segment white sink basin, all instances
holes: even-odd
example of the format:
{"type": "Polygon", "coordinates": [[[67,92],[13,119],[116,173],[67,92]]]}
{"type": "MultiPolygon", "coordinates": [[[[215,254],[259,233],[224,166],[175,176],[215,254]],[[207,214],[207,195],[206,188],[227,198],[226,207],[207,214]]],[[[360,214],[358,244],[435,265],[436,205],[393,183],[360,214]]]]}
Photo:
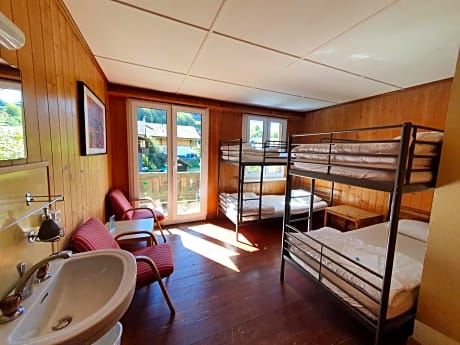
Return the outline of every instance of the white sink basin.
{"type": "Polygon", "coordinates": [[[50,262],[50,270],[52,277],[47,281],[38,285],[34,283],[34,294],[22,304],[27,310],[17,319],[6,324],[0,326],[0,339],[6,339],[8,345],[28,344],[33,345],[66,344],[90,344],[99,338],[111,328],[123,315],[131,302],[134,293],[136,278],[136,263],[133,256],[129,253],[121,250],[103,250],[76,254],[67,259],[57,260],[50,262]]]}

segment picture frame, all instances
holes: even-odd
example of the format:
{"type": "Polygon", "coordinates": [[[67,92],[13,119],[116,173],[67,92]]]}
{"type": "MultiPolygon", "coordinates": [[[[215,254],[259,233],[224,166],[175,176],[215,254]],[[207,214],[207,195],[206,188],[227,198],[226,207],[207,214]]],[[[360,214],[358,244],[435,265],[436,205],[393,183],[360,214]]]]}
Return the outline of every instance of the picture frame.
{"type": "Polygon", "coordinates": [[[87,85],[82,81],[77,81],[79,114],[81,154],[85,156],[90,155],[98,155],[107,153],[107,139],[106,114],[105,105],[87,85]]]}

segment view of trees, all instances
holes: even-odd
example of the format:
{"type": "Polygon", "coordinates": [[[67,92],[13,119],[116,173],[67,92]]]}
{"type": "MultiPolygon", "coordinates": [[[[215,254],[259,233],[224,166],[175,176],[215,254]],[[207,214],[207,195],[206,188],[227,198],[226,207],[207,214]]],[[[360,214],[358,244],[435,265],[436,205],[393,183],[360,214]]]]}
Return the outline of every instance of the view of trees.
{"type": "MultiPolygon", "coordinates": [[[[167,117],[166,119],[167,112],[162,109],[145,108],[137,107],[137,121],[144,121],[148,123],[167,124],[167,117]]],[[[177,112],[177,125],[190,126],[195,127],[198,133],[201,134],[201,115],[187,112],[177,112]]]]}
{"type": "Polygon", "coordinates": [[[22,125],[22,107],[21,103],[17,104],[13,103],[8,103],[0,99],[0,125],[17,126],[22,125]]]}
{"type": "Polygon", "coordinates": [[[25,156],[24,139],[23,129],[22,125],[23,121],[22,112],[22,106],[21,102],[17,103],[8,102],[4,100],[0,99],[0,160],[8,160],[22,158],[25,156]]]}

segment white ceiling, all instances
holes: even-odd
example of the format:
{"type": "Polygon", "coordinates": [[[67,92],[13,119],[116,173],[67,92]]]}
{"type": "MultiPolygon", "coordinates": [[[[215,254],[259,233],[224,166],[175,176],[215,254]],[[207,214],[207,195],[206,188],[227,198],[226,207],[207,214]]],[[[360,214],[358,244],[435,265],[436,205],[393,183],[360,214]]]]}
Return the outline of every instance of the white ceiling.
{"type": "Polygon", "coordinates": [[[174,93],[288,110],[307,111],[392,91],[453,76],[460,40],[460,0],[206,0],[63,0],[110,82],[174,93]]]}

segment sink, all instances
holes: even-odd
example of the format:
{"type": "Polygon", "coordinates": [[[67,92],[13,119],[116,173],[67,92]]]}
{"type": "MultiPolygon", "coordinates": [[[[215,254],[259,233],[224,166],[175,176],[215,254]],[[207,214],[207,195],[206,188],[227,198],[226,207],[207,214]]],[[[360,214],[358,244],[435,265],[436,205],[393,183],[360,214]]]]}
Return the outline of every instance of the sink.
{"type": "Polygon", "coordinates": [[[136,280],[136,263],[134,257],[128,252],[121,250],[99,250],[89,252],[74,254],[68,259],[56,260],[50,263],[50,271],[53,275],[48,281],[38,284],[34,284],[34,292],[30,298],[24,301],[25,312],[17,319],[6,324],[0,326],[0,338],[6,339],[8,345],[28,344],[33,345],[66,344],[91,344],[112,328],[123,315],[131,302],[134,292],[136,280]]]}

